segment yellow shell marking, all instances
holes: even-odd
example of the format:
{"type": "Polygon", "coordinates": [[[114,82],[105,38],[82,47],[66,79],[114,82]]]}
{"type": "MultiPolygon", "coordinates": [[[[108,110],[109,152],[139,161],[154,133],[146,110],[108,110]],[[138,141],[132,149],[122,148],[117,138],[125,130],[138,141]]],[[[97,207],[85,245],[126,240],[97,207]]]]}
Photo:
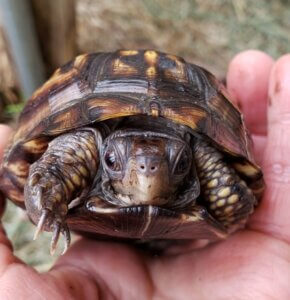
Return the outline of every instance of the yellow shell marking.
{"type": "Polygon", "coordinates": [[[82,64],[87,62],[87,60],[88,54],[82,54],[84,55],[80,55],[75,58],[74,63],[74,67],[78,67],[79,68],[82,64]]]}
{"type": "Polygon", "coordinates": [[[175,62],[176,64],[180,63],[180,62],[177,56],[170,54],[165,55],[167,56],[167,58],[175,62]]]}
{"type": "Polygon", "coordinates": [[[155,117],[158,117],[159,115],[159,111],[158,110],[153,108],[152,110],[151,108],[151,115],[155,117]]]}
{"type": "Polygon", "coordinates": [[[186,78],[184,71],[184,65],[177,56],[171,55],[167,55],[167,58],[175,62],[176,66],[175,68],[165,70],[165,75],[168,77],[172,78],[176,78],[183,81],[187,79],[186,78]]]}
{"type": "Polygon", "coordinates": [[[175,112],[173,109],[167,108],[164,109],[164,113],[163,115],[167,118],[172,120],[176,122],[187,126],[193,129],[197,129],[197,124],[199,120],[204,118],[207,114],[204,110],[199,110],[196,108],[187,107],[183,109],[179,109],[179,113],[175,112]]]}
{"type": "Polygon", "coordinates": [[[43,153],[47,147],[48,143],[45,141],[35,140],[31,140],[27,142],[26,141],[24,145],[23,143],[23,148],[27,150],[32,153],[43,153]]]}
{"type": "Polygon", "coordinates": [[[148,64],[152,65],[156,64],[158,56],[158,54],[154,51],[150,50],[146,50],[148,51],[145,51],[144,56],[145,59],[148,64]]]}
{"type": "Polygon", "coordinates": [[[149,50],[144,53],[144,58],[146,62],[150,65],[147,69],[146,71],[146,75],[149,77],[155,77],[157,75],[157,71],[155,66],[157,62],[158,55],[155,51],[149,50]]]}
{"type": "Polygon", "coordinates": [[[153,117],[158,117],[159,115],[159,108],[158,104],[157,104],[153,102],[154,103],[150,103],[150,115],[155,116],[153,117]]]}
{"type": "Polygon", "coordinates": [[[146,74],[148,77],[155,77],[157,73],[156,68],[154,66],[150,66],[148,69],[147,67],[146,74]]]}
{"type": "Polygon", "coordinates": [[[138,72],[133,66],[126,64],[123,62],[118,58],[113,62],[113,72],[116,74],[124,74],[128,75],[129,74],[137,74],[138,72]]]}
{"type": "Polygon", "coordinates": [[[130,56],[137,55],[138,53],[138,51],[136,50],[121,50],[120,53],[121,56],[130,56]]]}

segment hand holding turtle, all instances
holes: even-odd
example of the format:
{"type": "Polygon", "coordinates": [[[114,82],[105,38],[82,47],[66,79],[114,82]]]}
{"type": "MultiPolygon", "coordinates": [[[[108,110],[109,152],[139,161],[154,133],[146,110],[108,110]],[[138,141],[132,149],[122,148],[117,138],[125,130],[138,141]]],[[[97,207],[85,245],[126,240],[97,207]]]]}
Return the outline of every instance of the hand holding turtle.
{"type": "Polygon", "coordinates": [[[245,115],[246,122],[254,136],[257,160],[262,163],[267,185],[267,189],[260,206],[252,218],[247,229],[235,234],[227,240],[198,250],[183,249],[183,253],[176,255],[165,255],[161,257],[149,257],[137,251],[132,247],[120,244],[99,242],[83,239],[75,243],[48,273],[39,274],[13,256],[10,245],[3,232],[0,238],[0,299],[40,298],[55,299],[97,299],[111,296],[120,299],[150,299],[154,298],[173,299],[213,299],[232,299],[236,297],[242,299],[266,299],[270,298],[285,299],[289,298],[289,261],[290,245],[289,203],[287,196],[290,190],[287,156],[289,152],[289,117],[290,105],[289,100],[290,56],[282,57],[275,65],[269,57],[259,52],[247,52],[239,55],[231,63],[228,76],[228,88],[236,97],[245,115]],[[268,133],[266,127],[266,106],[269,76],[273,66],[270,82],[270,103],[268,107],[268,133]]]}

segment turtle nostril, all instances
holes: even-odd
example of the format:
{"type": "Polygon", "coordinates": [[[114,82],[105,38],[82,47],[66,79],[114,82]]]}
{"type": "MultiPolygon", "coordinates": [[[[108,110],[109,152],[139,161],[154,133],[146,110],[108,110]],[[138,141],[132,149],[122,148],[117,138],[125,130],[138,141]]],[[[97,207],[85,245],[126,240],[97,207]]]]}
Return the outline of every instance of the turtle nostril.
{"type": "Polygon", "coordinates": [[[156,159],[157,158],[145,157],[137,157],[137,164],[136,166],[138,171],[142,173],[143,174],[148,174],[146,175],[152,174],[150,175],[155,175],[158,171],[160,167],[160,160],[156,159]]]}
{"type": "Polygon", "coordinates": [[[143,171],[143,172],[146,171],[155,172],[157,170],[157,166],[156,165],[150,166],[151,165],[140,164],[139,167],[139,169],[143,171]]]}

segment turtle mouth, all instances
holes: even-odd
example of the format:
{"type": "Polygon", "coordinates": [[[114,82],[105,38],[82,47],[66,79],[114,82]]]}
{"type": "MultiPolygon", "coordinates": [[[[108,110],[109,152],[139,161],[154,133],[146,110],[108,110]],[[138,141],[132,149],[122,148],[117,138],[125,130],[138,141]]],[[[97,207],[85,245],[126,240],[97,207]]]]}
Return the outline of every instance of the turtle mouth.
{"type": "MultiPolygon", "coordinates": [[[[135,214],[144,210],[153,211],[158,211],[160,210],[165,211],[169,214],[174,214],[180,213],[170,207],[166,207],[158,205],[155,205],[140,203],[124,205],[113,205],[104,200],[100,198],[95,198],[95,197],[88,200],[87,200],[86,204],[86,208],[90,211],[94,213],[101,214],[117,214],[121,213],[126,215],[135,214]]],[[[182,211],[184,212],[187,210],[185,209],[182,211]]],[[[120,196],[123,197],[125,196],[120,196]]]]}
{"type": "MultiPolygon", "coordinates": [[[[126,207],[144,205],[159,206],[161,205],[151,204],[149,203],[147,204],[142,201],[133,201],[132,197],[128,196],[130,195],[125,195],[118,193],[114,196],[121,201],[122,201],[122,207],[126,207]]],[[[153,199],[154,203],[166,203],[170,201],[170,198],[161,197],[157,197],[153,199]]]]}
{"type": "MultiPolygon", "coordinates": [[[[158,207],[162,205],[156,205],[149,203],[144,203],[143,201],[139,201],[133,200],[131,196],[119,193],[116,193],[111,184],[109,180],[107,180],[103,182],[102,186],[102,190],[103,194],[101,197],[103,200],[103,202],[107,203],[113,207],[131,207],[143,205],[145,206],[149,206],[149,205],[158,207]]],[[[171,203],[173,203],[176,198],[176,195],[172,195],[168,197],[157,197],[153,199],[154,204],[155,203],[160,203],[158,204],[165,203],[161,206],[167,206],[171,203]]]]}
{"type": "MultiPolygon", "coordinates": [[[[93,199],[95,208],[94,209],[95,212],[117,212],[120,208],[124,208],[145,207],[157,207],[173,211],[186,211],[190,207],[196,204],[196,200],[195,193],[192,193],[193,188],[197,188],[192,186],[188,188],[184,188],[183,191],[179,191],[167,197],[160,197],[154,199],[154,203],[145,203],[142,201],[132,201],[130,195],[120,194],[122,193],[116,193],[109,180],[107,179],[101,183],[102,187],[100,192],[98,193],[97,198],[91,195],[93,199]],[[98,208],[95,202],[98,198],[98,208]]],[[[87,202],[90,203],[90,200],[87,202]]]]}

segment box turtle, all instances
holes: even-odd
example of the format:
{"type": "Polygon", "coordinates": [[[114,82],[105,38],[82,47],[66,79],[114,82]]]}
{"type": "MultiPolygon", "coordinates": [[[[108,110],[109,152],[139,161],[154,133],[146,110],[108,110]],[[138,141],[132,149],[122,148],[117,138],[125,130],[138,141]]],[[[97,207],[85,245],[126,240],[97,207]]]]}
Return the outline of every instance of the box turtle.
{"type": "Polygon", "coordinates": [[[222,239],[243,226],[257,204],[264,188],[262,172],[253,160],[251,139],[245,127],[242,115],[230,101],[223,85],[209,72],[176,56],[151,50],[121,50],[111,53],[98,53],[81,55],[57,70],[49,80],[33,94],[20,115],[17,129],[3,162],[0,180],[0,187],[5,196],[26,210],[29,217],[37,226],[35,237],[43,230],[52,232],[51,253],[55,250],[60,234],[64,235],[67,249],[70,242],[70,230],[99,238],[112,238],[120,240],[154,243],[165,241],[185,241],[191,239],[205,239],[212,241],[222,239]]]}

